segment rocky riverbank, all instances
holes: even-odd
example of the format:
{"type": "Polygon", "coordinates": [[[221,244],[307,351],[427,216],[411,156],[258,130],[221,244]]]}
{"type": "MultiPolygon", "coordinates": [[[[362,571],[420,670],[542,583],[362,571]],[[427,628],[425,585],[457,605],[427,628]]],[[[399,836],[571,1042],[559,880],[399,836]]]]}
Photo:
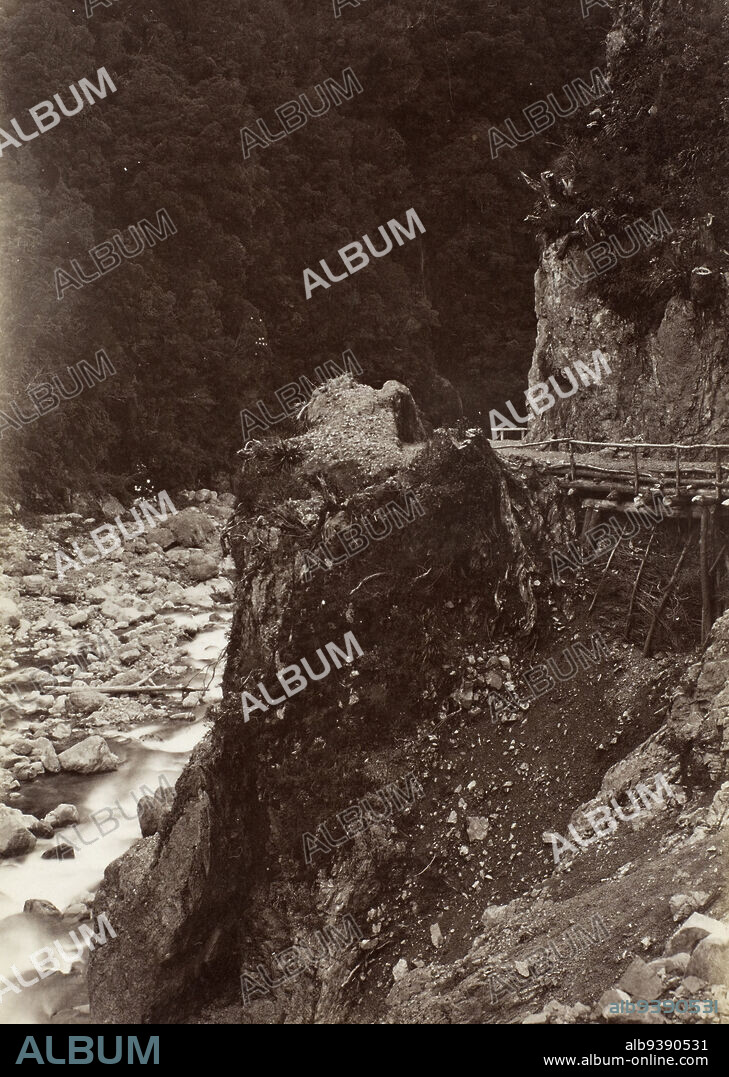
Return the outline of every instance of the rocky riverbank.
{"type": "MultiPolygon", "coordinates": [[[[135,839],[157,832],[172,802],[174,781],[205,728],[202,721],[208,705],[218,699],[223,650],[231,615],[233,561],[222,556],[220,534],[231,512],[232,495],[205,490],[174,495],[174,512],[91,563],[58,573],[56,551],[89,551],[91,530],[130,511],[109,497],[92,517],[78,513],[29,517],[6,506],[0,524],[0,546],[4,551],[0,581],[0,960],[1,975],[15,962],[22,971],[51,928],[58,935],[89,916],[95,889],[108,862],[123,853],[135,839]],[[157,693],[154,686],[181,689],[157,693]]],[[[52,1019],[69,992],[54,989],[43,1003],[45,1016],[52,1019]]],[[[21,1003],[11,995],[0,1013],[0,1020],[23,1020],[21,1003]]],[[[84,974],[78,965],[71,976],[63,976],[64,988],[84,974]]]]}

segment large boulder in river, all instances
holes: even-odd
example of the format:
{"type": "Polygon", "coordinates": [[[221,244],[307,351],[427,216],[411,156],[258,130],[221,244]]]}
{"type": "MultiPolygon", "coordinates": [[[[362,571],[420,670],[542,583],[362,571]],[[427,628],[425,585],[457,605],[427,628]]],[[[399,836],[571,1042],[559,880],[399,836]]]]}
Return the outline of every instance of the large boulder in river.
{"type": "Polygon", "coordinates": [[[50,773],[58,773],[61,768],[55,749],[50,740],[44,737],[39,737],[32,741],[33,745],[30,757],[32,761],[37,761],[41,762],[45,770],[50,773]]]}
{"type": "Polygon", "coordinates": [[[23,913],[27,915],[35,916],[46,919],[60,919],[62,915],[61,911],[54,905],[50,902],[44,899],[29,899],[24,902],[23,913]]]}
{"type": "Polygon", "coordinates": [[[0,804],[0,857],[6,857],[19,856],[32,850],[36,843],[36,838],[24,824],[22,812],[0,804]]]}
{"type": "Polygon", "coordinates": [[[58,755],[62,771],[77,773],[96,773],[116,770],[120,762],[119,758],[112,753],[103,737],[95,735],[87,738],[58,755]]]}
{"type": "MultiPolygon", "coordinates": [[[[168,518],[162,531],[172,532],[176,544],[186,547],[201,547],[207,544],[215,535],[216,527],[213,521],[206,515],[194,507],[189,507],[168,518]]],[[[159,541],[156,535],[157,529],[152,529],[148,534],[149,542],[155,542],[159,541]]],[[[168,536],[161,536],[166,542],[168,536]]]]}
{"type": "Polygon", "coordinates": [[[78,810],[76,806],[68,803],[62,803],[46,815],[42,821],[54,828],[78,823],[80,818],[78,810]]]}
{"type": "Polygon", "coordinates": [[[217,559],[206,554],[201,551],[196,550],[193,553],[187,565],[187,571],[191,578],[199,582],[203,582],[212,579],[218,575],[219,567],[217,559]]]}
{"type": "Polygon", "coordinates": [[[105,694],[86,687],[82,688],[72,686],[67,702],[67,710],[82,716],[87,716],[106,705],[108,698],[105,694]]]}
{"type": "Polygon", "coordinates": [[[13,766],[13,774],[20,782],[30,781],[41,776],[44,772],[43,764],[39,761],[34,761],[24,760],[13,766]]]}

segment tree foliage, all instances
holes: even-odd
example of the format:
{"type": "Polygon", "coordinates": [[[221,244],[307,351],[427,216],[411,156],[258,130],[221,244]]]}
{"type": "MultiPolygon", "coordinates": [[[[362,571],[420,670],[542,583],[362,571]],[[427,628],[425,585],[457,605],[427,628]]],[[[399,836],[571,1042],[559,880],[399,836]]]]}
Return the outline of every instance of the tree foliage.
{"type": "Polygon", "coordinates": [[[533,199],[518,170],[536,174],[586,120],[584,112],[492,161],[488,129],[510,117],[523,129],[522,108],[587,72],[601,59],[604,33],[597,13],[584,21],[574,0],[368,0],[335,18],[328,0],[155,0],[142,6],[118,1],[87,18],[82,0],[9,0],[1,17],[2,122],[29,123],[28,109],[107,67],[118,91],[0,158],[3,199],[3,403],[26,401],[26,388],[105,347],[119,373],[21,430],[6,429],[2,435],[3,483],[15,496],[57,502],[69,488],[107,487],[126,494],[143,479],[160,488],[214,483],[230,469],[240,442],[239,409],[352,347],[371,385],[396,377],[410,386],[437,421],[433,375],[446,375],[460,391],[471,419],[523,388],[534,336],[533,281],[537,251],[526,218],[533,199]],[[56,296],[53,271],[77,257],[88,268],[87,250],[165,207],[178,233],[78,291],[56,296]],[[336,266],[338,250],[413,206],[427,233],[307,301],[302,272],[323,258],[336,266]],[[349,67],[356,73],[364,92],[244,160],[239,130],[261,118],[278,131],[274,109],[349,67]]]}

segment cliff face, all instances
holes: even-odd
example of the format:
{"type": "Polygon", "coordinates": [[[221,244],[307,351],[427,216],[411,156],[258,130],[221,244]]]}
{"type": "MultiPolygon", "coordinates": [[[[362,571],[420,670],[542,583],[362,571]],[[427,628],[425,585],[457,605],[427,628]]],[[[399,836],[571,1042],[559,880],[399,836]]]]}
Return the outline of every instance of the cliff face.
{"type": "Polygon", "coordinates": [[[530,439],[570,434],[595,440],[626,439],[641,435],[645,441],[729,441],[729,342],[726,329],[729,310],[729,276],[726,143],[729,82],[723,60],[729,40],[729,8],[725,0],[627,0],[616,7],[614,25],[607,38],[605,72],[612,91],[591,114],[584,135],[571,143],[555,164],[554,174],[542,174],[543,194],[537,212],[542,253],[535,281],[538,335],[528,380],[533,387],[600,348],[613,368],[600,387],[581,389],[530,424],[530,439]]]}
{"type": "MultiPolygon", "coordinates": [[[[556,243],[544,252],[535,280],[538,336],[529,377],[530,388],[557,376],[564,392],[571,388],[558,372],[580,360],[593,367],[592,351],[600,348],[609,363],[610,373],[604,373],[602,384],[579,389],[571,398],[562,400],[529,425],[530,440],[569,435],[596,441],[631,440],[640,436],[647,442],[729,442],[729,333],[729,272],[721,273],[720,298],[717,311],[707,314],[690,298],[671,296],[658,326],[647,332],[603,303],[600,296],[590,292],[590,284],[575,290],[568,279],[564,264],[555,256],[556,243]]],[[[632,271],[628,263],[621,271],[628,274],[632,271]]]]}

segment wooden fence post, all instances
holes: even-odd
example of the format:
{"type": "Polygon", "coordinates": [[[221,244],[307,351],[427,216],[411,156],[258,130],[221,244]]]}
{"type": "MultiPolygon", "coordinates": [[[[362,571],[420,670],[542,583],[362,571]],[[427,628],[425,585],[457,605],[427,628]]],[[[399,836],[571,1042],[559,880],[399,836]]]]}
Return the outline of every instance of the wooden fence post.
{"type": "Polygon", "coordinates": [[[680,449],[676,446],[675,453],[675,470],[676,492],[676,496],[680,495],[681,477],[680,454],[680,449]]]}

